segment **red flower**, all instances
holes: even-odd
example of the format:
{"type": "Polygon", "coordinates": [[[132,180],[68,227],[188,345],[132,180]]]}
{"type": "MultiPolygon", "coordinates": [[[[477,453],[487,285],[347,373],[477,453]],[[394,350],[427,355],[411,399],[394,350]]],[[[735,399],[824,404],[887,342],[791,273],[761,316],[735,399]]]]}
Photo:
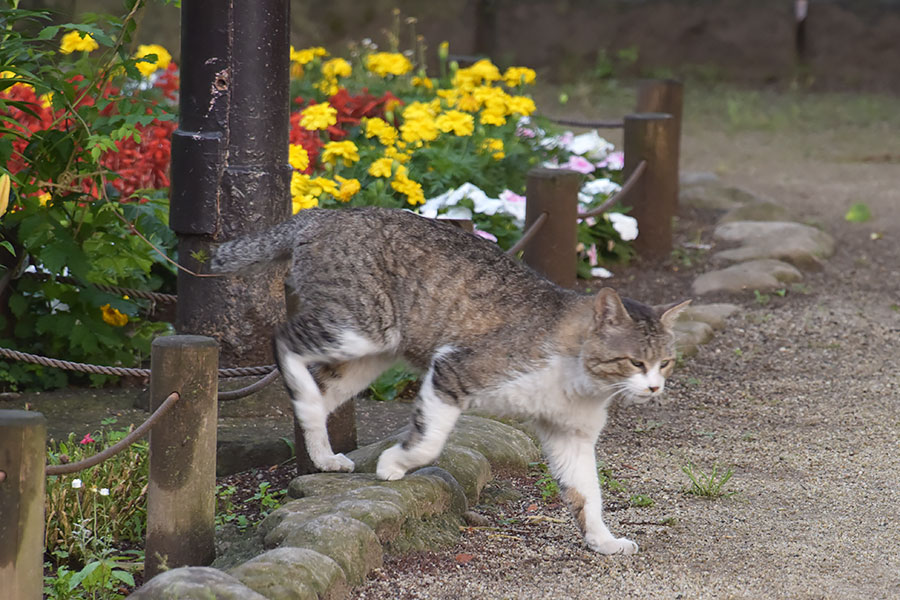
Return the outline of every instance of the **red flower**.
{"type": "Polygon", "coordinates": [[[97,441],[95,440],[91,437],[90,433],[87,433],[80,442],[81,445],[85,445],[97,441]]]}

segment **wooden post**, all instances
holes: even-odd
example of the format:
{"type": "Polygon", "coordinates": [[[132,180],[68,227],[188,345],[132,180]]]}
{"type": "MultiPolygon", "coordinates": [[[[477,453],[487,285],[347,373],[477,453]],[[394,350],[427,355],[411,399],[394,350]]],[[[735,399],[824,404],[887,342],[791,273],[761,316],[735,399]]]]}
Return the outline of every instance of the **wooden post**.
{"type": "Polygon", "coordinates": [[[151,411],[155,410],[173,392],[179,392],[180,398],[171,411],[154,426],[150,433],[150,477],[148,489],[147,532],[145,555],[145,582],[167,568],[209,565],[215,557],[214,539],[218,345],[214,339],[201,336],[178,335],[158,338],[153,341],[151,353],[151,411]]]}
{"type": "MultiPolygon", "coordinates": [[[[355,401],[351,398],[329,415],[327,422],[327,429],[329,438],[333,451],[337,453],[345,453],[358,448],[355,408],[355,401]]],[[[292,414],[294,429],[294,437],[297,473],[299,475],[319,472],[308,454],[302,429],[296,417],[292,414]]],[[[285,282],[284,292],[288,319],[298,311],[297,298],[293,293],[289,283],[285,282]]]]}
{"type": "Polygon", "coordinates": [[[0,410],[0,581],[2,586],[1,597],[14,599],[37,600],[42,597],[43,581],[44,506],[46,450],[46,420],[41,413],[17,410],[0,410]]]}
{"type": "Polygon", "coordinates": [[[624,175],[626,180],[641,161],[647,161],[647,168],[635,187],[624,199],[624,204],[631,207],[630,215],[638,220],[639,235],[634,243],[635,250],[643,257],[655,260],[668,256],[672,247],[672,219],[676,212],[678,187],[677,158],[674,153],[674,147],[677,143],[674,118],[670,114],[648,113],[625,116],[624,124],[624,175]]]}
{"type": "Polygon", "coordinates": [[[545,212],[549,217],[523,250],[523,261],[561,287],[572,287],[576,280],[576,262],[578,193],[582,183],[582,175],[573,170],[539,168],[529,171],[526,186],[526,207],[525,232],[545,212]]]}
{"type": "MultiPolygon", "coordinates": [[[[673,159],[676,171],[676,187],[678,183],[677,178],[680,166],[680,147],[683,113],[683,84],[675,80],[644,80],[638,85],[636,113],[666,113],[672,115],[674,122],[674,143],[672,147],[673,159]]],[[[678,200],[676,194],[676,210],[678,200]]]]}

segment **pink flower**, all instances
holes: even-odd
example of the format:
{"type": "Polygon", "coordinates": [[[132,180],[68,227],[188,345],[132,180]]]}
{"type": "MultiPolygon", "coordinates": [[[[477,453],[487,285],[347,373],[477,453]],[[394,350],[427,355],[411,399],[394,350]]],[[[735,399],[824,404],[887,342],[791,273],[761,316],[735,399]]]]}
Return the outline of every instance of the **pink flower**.
{"type": "Polygon", "coordinates": [[[620,151],[616,151],[611,153],[605,158],[595,165],[599,168],[608,168],[611,170],[621,170],[624,166],[624,153],[620,151]]]}
{"type": "Polygon", "coordinates": [[[474,229],[474,233],[478,236],[496,243],[498,238],[489,232],[477,229],[474,229]]]}
{"type": "Polygon", "coordinates": [[[598,263],[598,253],[597,248],[595,244],[591,244],[587,251],[587,254],[589,261],[590,266],[596,266],[598,263]]]}
{"type": "Polygon", "coordinates": [[[500,193],[499,199],[506,202],[517,203],[525,203],[526,201],[525,196],[519,195],[507,189],[500,193]]]}
{"type": "Polygon", "coordinates": [[[516,129],[516,136],[523,138],[532,138],[536,137],[535,131],[526,127],[521,126],[516,129]]]}
{"type": "Polygon", "coordinates": [[[88,432],[80,442],[81,445],[84,445],[95,442],[97,440],[94,440],[88,432]]]}
{"type": "Polygon", "coordinates": [[[581,156],[572,155],[564,166],[562,167],[576,171],[583,174],[587,174],[593,172],[596,167],[588,160],[581,156]]]}

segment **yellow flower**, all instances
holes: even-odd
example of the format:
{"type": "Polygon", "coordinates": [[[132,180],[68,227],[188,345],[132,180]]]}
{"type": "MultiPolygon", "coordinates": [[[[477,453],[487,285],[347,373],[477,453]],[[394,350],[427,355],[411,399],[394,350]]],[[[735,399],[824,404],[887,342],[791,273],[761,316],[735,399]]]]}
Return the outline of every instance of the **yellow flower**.
{"type": "Polygon", "coordinates": [[[340,183],[340,186],[335,197],[342,202],[347,202],[356,194],[361,190],[361,183],[355,178],[346,179],[340,176],[336,176],[336,180],[340,183]]]}
{"type": "Polygon", "coordinates": [[[384,154],[385,156],[398,162],[399,163],[403,163],[407,162],[411,158],[410,154],[401,150],[398,144],[398,147],[388,146],[390,147],[385,148],[384,154]]]}
{"type": "Polygon", "coordinates": [[[38,199],[40,206],[46,206],[49,201],[53,198],[49,192],[45,191],[38,195],[38,199]]]}
{"type": "Polygon", "coordinates": [[[10,175],[5,173],[0,178],[0,217],[6,213],[8,207],[10,191],[10,175]]]}
{"type": "Polygon", "coordinates": [[[327,102],[310,105],[302,111],[300,123],[302,127],[311,130],[323,130],[337,123],[337,110],[327,102]]]}
{"type": "Polygon", "coordinates": [[[358,148],[354,142],[350,141],[333,141],[325,144],[322,156],[322,161],[326,163],[336,164],[339,159],[342,159],[344,166],[349,166],[361,159],[358,153],[358,148]]]}
{"type": "Polygon", "coordinates": [[[434,86],[432,80],[426,77],[422,77],[414,76],[411,81],[412,85],[416,87],[421,87],[427,90],[432,90],[434,86]]]}
{"type": "Polygon", "coordinates": [[[413,206],[420,204],[424,204],[425,200],[421,185],[413,180],[410,179],[405,175],[406,169],[398,169],[397,175],[391,183],[391,187],[395,190],[407,196],[407,202],[413,206]]]}
{"type": "Polygon", "coordinates": [[[503,139],[493,138],[486,138],[481,145],[481,150],[487,152],[491,153],[493,158],[497,160],[500,160],[505,157],[503,139]]]}
{"type": "Polygon", "coordinates": [[[370,71],[381,77],[385,77],[389,75],[403,75],[411,71],[413,67],[412,63],[402,54],[396,53],[379,52],[369,55],[366,59],[366,68],[370,71]]]}
{"type": "Polygon", "coordinates": [[[316,84],[316,88],[326,96],[332,96],[338,92],[340,88],[338,84],[336,79],[323,79],[316,84]]]}
{"type": "Polygon", "coordinates": [[[365,134],[367,138],[377,137],[380,143],[386,146],[392,145],[396,140],[398,134],[397,130],[383,119],[376,117],[365,120],[365,134]]]}
{"type": "Polygon", "coordinates": [[[500,80],[501,76],[498,68],[488,59],[481,59],[471,66],[466,68],[459,69],[454,76],[452,83],[454,87],[467,91],[484,83],[489,83],[500,80]]]}
{"type": "Polygon", "coordinates": [[[40,96],[39,99],[41,103],[42,108],[48,108],[52,106],[53,95],[54,96],[53,92],[49,92],[40,96]]]}
{"type": "Polygon", "coordinates": [[[299,171],[305,171],[309,165],[309,158],[308,153],[302,145],[296,144],[289,144],[289,162],[292,167],[293,168],[299,171]]]}
{"type": "Polygon", "coordinates": [[[436,107],[430,103],[414,102],[408,105],[403,111],[402,115],[405,120],[432,119],[437,116],[440,106],[436,107]]]}
{"type": "Polygon", "coordinates": [[[137,59],[152,55],[156,55],[156,60],[151,62],[143,61],[137,63],[136,66],[143,76],[147,77],[158,69],[166,69],[171,62],[172,58],[169,52],[164,47],[154,44],[152,45],[139,45],[134,57],[137,59]]]}
{"type": "Polygon", "coordinates": [[[473,116],[467,113],[455,110],[451,110],[439,116],[435,122],[438,128],[445,133],[453,133],[458,136],[468,136],[472,134],[474,130],[474,120],[473,116]]]}
{"type": "Polygon", "coordinates": [[[393,160],[390,158],[381,158],[372,162],[367,171],[367,173],[375,177],[380,177],[389,178],[392,173],[393,160]]]}
{"type": "Polygon", "coordinates": [[[437,138],[439,134],[439,130],[436,125],[434,119],[415,119],[404,123],[400,128],[401,136],[404,141],[410,143],[416,143],[420,144],[424,142],[432,141],[437,138]]]}
{"type": "Polygon", "coordinates": [[[303,194],[305,195],[292,196],[292,214],[295,214],[301,210],[318,206],[318,199],[308,194],[303,194]]]}
{"type": "Polygon", "coordinates": [[[128,316],[113,308],[110,304],[101,305],[102,318],[107,324],[117,327],[122,327],[128,323],[128,316]]]}
{"type": "Polygon", "coordinates": [[[322,73],[324,77],[331,79],[335,79],[339,77],[349,77],[352,73],[352,67],[349,62],[342,58],[334,58],[324,63],[322,67],[322,73]]]}
{"type": "Polygon", "coordinates": [[[536,78],[536,74],[534,70],[526,67],[510,67],[503,73],[503,79],[507,86],[512,87],[528,84],[533,84],[536,78]]]}
{"type": "Polygon", "coordinates": [[[514,96],[507,98],[506,104],[508,112],[512,114],[517,114],[525,116],[529,116],[536,111],[536,107],[535,103],[531,98],[524,96],[514,96]]]}
{"type": "Polygon", "coordinates": [[[68,54],[79,51],[90,52],[100,47],[90,34],[86,34],[76,31],[71,31],[62,37],[60,47],[60,52],[64,54],[68,54]]]}
{"type": "Polygon", "coordinates": [[[301,65],[305,65],[313,61],[315,58],[328,56],[328,52],[322,47],[312,47],[297,51],[291,45],[290,50],[290,61],[301,65]]]}

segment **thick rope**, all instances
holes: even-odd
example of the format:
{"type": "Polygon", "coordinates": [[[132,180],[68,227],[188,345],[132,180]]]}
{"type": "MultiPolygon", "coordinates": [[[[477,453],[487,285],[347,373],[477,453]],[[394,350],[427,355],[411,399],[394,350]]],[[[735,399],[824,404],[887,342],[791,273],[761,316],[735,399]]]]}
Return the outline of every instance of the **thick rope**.
{"type": "MultiPolygon", "coordinates": [[[[173,304],[177,302],[177,297],[176,295],[153,292],[103,284],[91,283],[84,283],[74,278],[62,276],[57,276],[56,281],[79,287],[89,285],[103,291],[119,295],[145,299],[160,303],[169,303],[173,304]]],[[[48,274],[40,273],[26,273],[22,276],[42,280],[48,280],[51,278],[48,274]]]]}
{"type": "Polygon", "coordinates": [[[625,198],[639,181],[646,170],[647,166],[647,162],[643,159],[636,167],[619,191],[609,198],[601,205],[587,212],[578,214],[579,220],[600,215],[604,213],[611,207],[625,198]]]}
{"type": "Polygon", "coordinates": [[[56,465],[46,465],[46,475],[61,475],[75,473],[97,465],[114,456],[145,436],[149,431],[171,408],[180,398],[179,392],[172,392],[166,399],[148,419],[119,442],[88,458],[75,463],[56,465]]]}
{"type": "Polygon", "coordinates": [[[250,395],[264,388],[277,378],[278,374],[278,370],[273,370],[263,378],[246,387],[234,390],[226,391],[219,391],[217,397],[220,401],[240,399],[250,395]]]}
{"type": "Polygon", "coordinates": [[[540,214],[514,245],[506,251],[507,254],[514,255],[523,249],[533,237],[537,234],[539,230],[544,224],[548,218],[548,214],[545,212],[540,214]]]}

